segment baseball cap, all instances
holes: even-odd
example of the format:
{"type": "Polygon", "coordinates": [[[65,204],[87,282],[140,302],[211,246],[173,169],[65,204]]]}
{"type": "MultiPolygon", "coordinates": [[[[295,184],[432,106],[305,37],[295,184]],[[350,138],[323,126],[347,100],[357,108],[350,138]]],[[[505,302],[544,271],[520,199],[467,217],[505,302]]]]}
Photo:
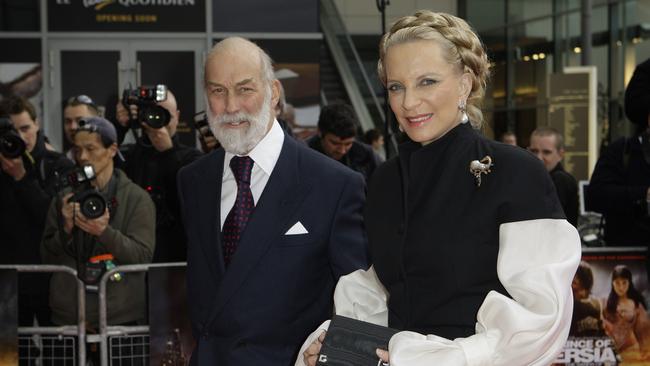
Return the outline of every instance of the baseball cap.
{"type": "MultiPolygon", "coordinates": [[[[92,117],[87,117],[80,120],[76,132],[81,131],[85,131],[99,134],[104,140],[107,140],[112,143],[117,143],[117,133],[115,128],[113,124],[109,121],[101,117],[94,116],[92,117]]],[[[117,153],[119,157],[122,161],[126,161],[122,155],[118,149],[117,153]]]]}

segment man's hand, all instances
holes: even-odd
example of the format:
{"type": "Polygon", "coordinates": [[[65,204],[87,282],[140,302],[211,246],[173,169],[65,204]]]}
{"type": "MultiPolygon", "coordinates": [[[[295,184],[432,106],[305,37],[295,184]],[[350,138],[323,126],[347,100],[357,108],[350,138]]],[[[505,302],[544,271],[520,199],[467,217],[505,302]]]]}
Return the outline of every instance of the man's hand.
{"type": "Polygon", "coordinates": [[[88,219],[80,212],[78,203],[75,203],[75,225],[84,231],[94,236],[99,237],[107,229],[110,218],[110,215],[108,209],[106,209],[103,215],[98,218],[94,219],[88,219]]]}
{"type": "Polygon", "coordinates": [[[323,331],[319,337],[303,352],[304,360],[304,364],[308,366],[316,366],[317,358],[320,352],[322,345],[324,339],[327,331],[323,331]]]}
{"type": "Polygon", "coordinates": [[[167,128],[163,127],[156,129],[151,127],[144,123],[141,123],[142,128],[148,136],[150,141],[154,147],[157,151],[162,152],[170,149],[173,147],[173,143],[171,137],[167,128]]]}
{"type": "Polygon", "coordinates": [[[13,178],[15,181],[19,181],[23,179],[26,173],[23,162],[21,157],[13,159],[8,159],[0,154],[0,161],[2,170],[13,178]]]}
{"type": "Polygon", "coordinates": [[[129,112],[124,106],[121,102],[118,102],[116,106],[116,117],[117,121],[120,125],[124,127],[128,127],[129,123],[129,112]]]}

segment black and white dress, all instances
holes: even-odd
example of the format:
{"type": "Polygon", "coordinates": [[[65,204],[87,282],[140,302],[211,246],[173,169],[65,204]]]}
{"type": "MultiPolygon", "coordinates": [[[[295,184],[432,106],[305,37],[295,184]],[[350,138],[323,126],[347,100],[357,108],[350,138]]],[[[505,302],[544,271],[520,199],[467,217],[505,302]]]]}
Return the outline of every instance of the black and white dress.
{"type": "MultiPolygon", "coordinates": [[[[548,365],[556,358],[568,335],[572,311],[571,282],[580,259],[580,241],[576,229],[566,221],[552,182],[542,163],[525,150],[485,139],[466,123],[457,126],[439,139],[425,146],[411,142],[401,145],[399,155],[378,168],[369,187],[365,218],[373,264],[368,271],[357,271],[340,279],[334,295],[336,313],[402,330],[390,339],[390,365],[548,365]],[[480,184],[469,168],[471,161],[484,159],[488,155],[493,163],[489,173],[480,174],[480,184]]],[[[304,343],[307,347],[328,326],[327,322],[304,343]]]]}

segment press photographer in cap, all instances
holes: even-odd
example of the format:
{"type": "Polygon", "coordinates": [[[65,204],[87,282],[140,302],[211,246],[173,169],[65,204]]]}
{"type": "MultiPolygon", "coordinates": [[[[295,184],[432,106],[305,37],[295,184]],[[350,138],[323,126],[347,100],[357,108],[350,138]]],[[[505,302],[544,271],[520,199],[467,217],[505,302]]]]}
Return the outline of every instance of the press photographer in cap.
{"type": "Polygon", "coordinates": [[[177,172],[184,166],[194,161],[202,155],[197,149],[182,144],[176,133],[180,114],[174,94],[162,84],[154,87],[142,87],[125,91],[122,103],[122,111],[128,110],[130,114],[118,113],[118,121],[121,126],[131,128],[136,133],[141,132],[134,144],[123,145],[120,149],[126,159],[121,167],[130,179],[148,192],[156,207],[156,248],[154,253],[153,262],[178,262],[186,260],[186,237],[180,217],[180,212],[176,181],[177,172]]]}
{"type": "MultiPolygon", "coordinates": [[[[86,319],[91,331],[98,326],[98,299],[96,291],[99,280],[105,271],[117,265],[149,263],[153,256],[155,237],[155,208],[148,194],[129,179],[123,171],[114,168],[113,158],[118,155],[117,134],[112,123],[100,117],[91,117],[81,120],[74,134],[74,148],[78,169],[61,177],[63,189],[51,203],[41,246],[41,254],[44,263],[68,266],[77,270],[79,276],[86,285],[86,319]]],[[[145,273],[127,273],[112,277],[107,286],[108,319],[110,324],[121,325],[133,325],[145,320],[145,273]]],[[[77,320],[76,280],[68,275],[57,273],[52,276],[50,302],[53,323],[57,325],[75,324],[77,320]]]]}
{"type": "MultiPolygon", "coordinates": [[[[62,154],[46,149],[44,138],[33,105],[26,99],[19,97],[10,97],[0,102],[0,236],[3,247],[0,264],[41,264],[39,249],[48,206],[54,193],[53,184],[57,172],[68,169],[72,164],[62,154]]],[[[20,274],[18,291],[19,313],[19,326],[33,326],[35,316],[40,326],[48,325],[50,316],[47,304],[47,274],[20,274]]]]}
{"type": "Polygon", "coordinates": [[[631,137],[623,137],[611,143],[601,155],[593,172],[586,196],[587,209],[602,213],[605,219],[604,238],[608,246],[648,246],[650,242],[650,101],[650,58],[637,66],[625,92],[625,112],[629,120],[636,125],[636,133],[631,137]]]}

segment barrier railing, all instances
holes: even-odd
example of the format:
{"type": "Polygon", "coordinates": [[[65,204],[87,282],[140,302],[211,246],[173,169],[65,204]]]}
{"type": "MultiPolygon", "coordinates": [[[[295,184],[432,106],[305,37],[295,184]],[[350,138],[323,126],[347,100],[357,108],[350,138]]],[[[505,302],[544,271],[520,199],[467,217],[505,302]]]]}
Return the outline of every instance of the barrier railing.
{"type": "Polygon", "coordinates": [[[83,282],[77,278],[77,271],[67,266],[55,265],[0,265],[0,269],[10,269],[15,270],[20,273],[65,273],[75,277],[77,284],[77,298],[78,314],[77,325],[59,326],[20,327],[18,327],[18,334],[25,336],[65,335],[76,336],[78,341],[76,358],[79,366],[85,366],[86,360],[86,354],[85,303],[85,288],[83,282]]]}
{"type": "MultiPolygon", "coordinates": [[[[106,272],[100,280],[98,293],[99,299],[99,335],[101,366],[107,366],[109,363],[109,337],[118,336],[127,336],[137,334],[149,333],[149,326],[109,326],[107,314],[107,298],[106,293],[108,280],[113,275],[117,273],[147,272],[150,268],[169,267],[182,267],[186,266],[186,262],[173,262],[171,263],[143,264],[125,265],[116,267],[106,272]]],[[[148,347],[148,341],[144,345],[144,340],[135,346],[144,349],[148,347]]],[[[132,352],[127,356],[133,358],[141,356],[136,352],[132,352]]],[[[116,358],[120,358],[119,355],[111,355],[110,359],[116,358]]],[[[121,344],[116,349],[121,349],[121,344]]]]}
{"type": "MultiPolygon", "coordinates": [[[[48,336],[55,336],[59,337],[66,336],[76,337],[76,341],[66,342],[57,347],[70,348],[77,353],[73,357],[77,365],[85,366],[87,357],[86,344],[99,343],[100,347],[100,366],[108,366],[110,360],[116,359],[124,361],[128,358],[128,365],[135,358],[141,358],[148,361],[149,354],[148,350],[149,344],[149,325],[136,326],[108,325],[107,293],[107,284],[110,277],[115,273],[148,272],[150,268],[161,267],[186,267],[186,262],[175,262],[173,263],[143,264],[118,266],[106,272],[101,279],[98,286],[99,334],[87,334],[85,325],[86,319],[86,308],[85,304],[86,296],[85,284],[77,278],[77,271],[67,266],[53,265],[0,265],[0,269],[10,269],[19,272],[46,273],[66,273],[75,277],[77,284],[77,292],[78,318],[77,325],[25,327],[18,327],[19,337],[48,336]],[[123,344],[119,338],[131,337],[132,339],[123,344]],[[124,347],[131,347],[124,355],[119,354],[124,347]],[[109,344],[111,340],[116,340],[116,344],[109,344]],[[109,350],[115,350],[115,354],[110,354],[109,350]],[[138,348],[138,352],[133,351],[138,348]]],[[[44,360],[42,353],[38,356],[44,360]]],[[[60,360],[60,356],[56,356],[56,360],[60,360]]]]}

